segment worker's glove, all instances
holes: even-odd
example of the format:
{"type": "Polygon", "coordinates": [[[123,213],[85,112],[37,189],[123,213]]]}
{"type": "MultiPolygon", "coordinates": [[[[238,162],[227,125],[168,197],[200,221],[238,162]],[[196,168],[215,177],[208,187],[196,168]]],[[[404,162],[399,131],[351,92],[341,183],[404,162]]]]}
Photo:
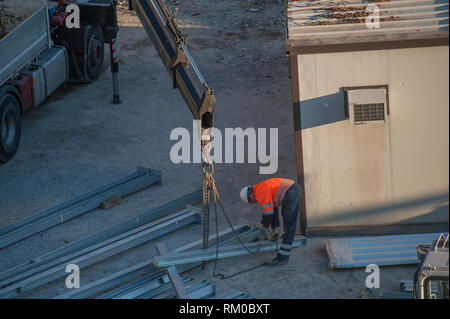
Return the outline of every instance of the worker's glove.
{"type": "Polygon", "coordinates": [[[271,233],[270,238],[271,241],[275,241],[279,239],[280,238],[280,234],[278,233],[276,229],[272,229],[271,233]]]}

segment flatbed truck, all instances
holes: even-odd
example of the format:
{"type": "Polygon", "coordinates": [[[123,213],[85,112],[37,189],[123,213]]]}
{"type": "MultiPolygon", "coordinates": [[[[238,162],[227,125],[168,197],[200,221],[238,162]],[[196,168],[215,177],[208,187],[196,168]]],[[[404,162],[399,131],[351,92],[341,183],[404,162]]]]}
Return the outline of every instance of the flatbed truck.
{"type": "Polygon", "coordinates": [[[57,1],[40,1],[35,12],[6,34],[0,35],[0,163],[8,162],[14,155],[19,147],[22,127],[22,118],[25,112],[39,105],[53,92],[64,83],[69,82],[90,83],[96,81],[103,70],[104,54],[104,43],[110,44],[111,70],[113,74],[113,103],[120,103],[117,77],[118,69],[117,46],[116,41],[118,29],[116,6],[116,0],[57,0],[57,1]],[[80,27],[69,27],[66,20],[71,14],[65,9],[74,3],[79,10],[80,27]]]}

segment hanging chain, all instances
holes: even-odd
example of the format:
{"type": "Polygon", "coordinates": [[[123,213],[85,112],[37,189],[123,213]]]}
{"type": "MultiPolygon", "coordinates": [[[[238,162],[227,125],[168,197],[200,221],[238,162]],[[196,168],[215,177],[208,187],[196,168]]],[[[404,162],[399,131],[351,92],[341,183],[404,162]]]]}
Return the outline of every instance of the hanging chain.
{"type": "MultiPolygon", "coordinates": [[[[202,220],[203,232],[203,249],[208,249],[209,233],[210,206],[211,196],[211,182],[208,176],[213,176],[208,172],[208,168],[209,164],[204,163],[202,168],[203,172],[203,184],[202,188],[203,196],[203,210],[202,214],[203,222],[202,220]]],[[[204,268],[207,262],[202,262],[202,271],[204,268]]],[[[212,166],[209,171],[209,172],[213,172],[214,168],[212,166]]]]}
{"type": "MultiPolygon", "coordinates": [[[[214,262],[213,276],[218,276],[222,279],[227,279],[235,276],[241,273],[255,269],[265,265],[266,263],[260,265],[246,270],[241,271],[230,276],[226,276],[222,274],[216,274],[216,268],[219,251],[219,239],[218,220],[217,205],[218,203],[234,235],[238,240],[241,246],[250,254],[254,254],[259,253],[262,242],[260,239],[256,250],[252,251],[245,245],[236,231],[233,226],[221,200],[216,185],[215,180],[213,176],[214,172],[214,166],[209,156],[211,144],[209,138],[202,140],[202,153],[203,161],[202,165],[203,177],[203,183],[202,187],[203,195],[203,249],[207,249],[209,240],[210,213],[211,201],[211,193],[214,204],[215,218],[216,244],[216,256],[214,262]]],[[[275,238],[276,248],[278,251],[278,238],[275,238]]],[[[202,264],[202,270],[203,270],[207,262],[203,261],[202,264]]]]}
{"type": "MultiPolygon", "coordinates": [[[[238,234],[235,230],[223,205],[218,192],[213,175],[214,169],[212,162],[204,163],[202,168],[203,172],[203,247],[204,249],[208,248],[209,234],[209,223],[211,200],[211,192],[214,204],[215,220],[216,242],[216,256],[214,262],[213,276],[218,276],[222,279],[226,279],[236,275],[259,267],[265,265],[265,263],[259,266],[235,274],[231,276],[226,276],[220,273],[216,273],[216,269],[219,251],[219,241],[218,218],[217,205],[218,203],[226,219],[228,224],[241,245],[249,254],[255,254],[259,252],[261,246],[261,242],[260,240],[256,250],[252,251],[245,245],[238,234]]],[[[202,262],[202,271],[207,263],[206,262],[202,262]]],[[[277,246],[278,248],[278,241],[277,246]]]]}

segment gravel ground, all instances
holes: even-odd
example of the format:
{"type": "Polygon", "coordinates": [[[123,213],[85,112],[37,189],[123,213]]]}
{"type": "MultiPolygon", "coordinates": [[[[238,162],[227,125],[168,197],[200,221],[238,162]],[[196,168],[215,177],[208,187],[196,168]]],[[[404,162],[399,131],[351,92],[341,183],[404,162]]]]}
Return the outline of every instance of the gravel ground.
{"type": "Polygon", "coordinates": [[[44,4],[44,0],[0,0],[0,39],[4,35],[9,32],[30,16],[40,7],[44,4]]]}
{"type": "MultiPolygon", "coordinates": [[[[97,82],[89,85],[66,85],[58,90],[40,107],[26,114],[20,149],[12,161],[0,167],[0,227],[134,172],[136,164],[162,170],[163,183],[126,198],[120,205],[108,210],[96,210],[0,250],[0,272],[64,244],[84,237],[199,188],[201,184],[201,167],[197,164],[172,164],[168,154],[174,142],[169,140],[171,129],[178,127],[192,128],[192,117],[180,94],[172,88],[172,82],[134,12],[126,11],[126,3],[119,7],[119,48],[121,105],[109,104],[112,97],[111,76],[107,60],[105,70],[97,82]]],[[[219,129],[241,127],[279,128],[279,168],[275,176],[296,178],[290,83],[288,76],[288,65],[284,50],[284,0],[241,0],[237,1],[171,0],[166,3],[171,7],[188,41],[190,50],[205,78],[216,93],[216,125],[219,129]]],[[[211,262],[204,271],[197,269],[187,273],[192,276],[204,276],[216,284],[219,292],[231,287],[238,288],[258,298],[346,298],[377,297],[379,291],[398,291],[400,279],[412,278],[414,267],[386,267],[381,271],[381,288],[368,295],[364,285],[366,274],[363,269],[336,271],[328,271],[326,255],[321,246],[322,238],[311,238],[306,247],[295,249],[289,264],[277,270],[262,268],[225,280],[213,277],[211,262]]],[[[258,209],[240,202],[239,191],[243,185],[255,183],[271,175],[259,176],[259,164],[216,164],[216,179],[221,196],[234,223],[259,223],[258,209]]],[[[81,271],[81,285],[152,257],[155,253],[155,242],[150,242],[81,271]]],[[[273,252],[255,256],[246,256],[218,261],[218,271],[229,274],[252,267],[272,257],[273,252]]],[[[164,240],[171,249],[201,237],[201,225],[193,225],[157,240],[164,240]]],[[[64,280],[59,280],[22,296],[26,298],[50,298],[65,291],[64,280]]],[[[221,215],[220,226],[225,229],[225,223],[221,215]]]]}

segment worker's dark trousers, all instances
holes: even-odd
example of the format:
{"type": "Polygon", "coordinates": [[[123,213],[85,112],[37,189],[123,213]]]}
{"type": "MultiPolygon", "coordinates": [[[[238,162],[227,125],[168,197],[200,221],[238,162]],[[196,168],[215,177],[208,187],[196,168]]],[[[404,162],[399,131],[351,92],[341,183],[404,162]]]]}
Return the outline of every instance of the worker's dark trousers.
{"type": "Polygon", "coordinates": [[[296,226],[298,218],[299,212],[300,203],[302,195],[300,188],[298,184],[294,184],[286,193],[284,198],[282,202],[282,213],[284,225],[283,224],[285,233],[283,237],[282,243],[279,249],[277,258],[285,260],[289,258],[290,251],[292,247],[292,243],[295,235],[296,226]]]}

